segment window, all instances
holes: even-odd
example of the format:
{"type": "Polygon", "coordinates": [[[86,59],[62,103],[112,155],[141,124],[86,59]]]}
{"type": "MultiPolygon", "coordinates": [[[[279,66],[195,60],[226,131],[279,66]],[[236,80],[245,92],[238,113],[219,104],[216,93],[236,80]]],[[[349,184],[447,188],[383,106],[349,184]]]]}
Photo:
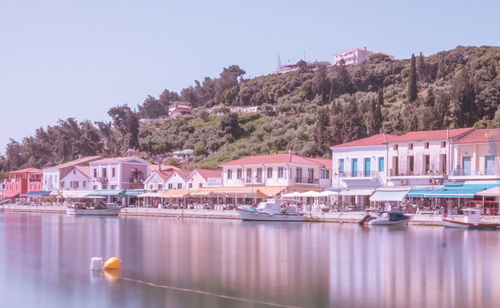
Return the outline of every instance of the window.
{"type": "Polygon", "coordinates": [[[97,185],[93,185],[93,190],[97,190],[98,188],[98,186],[97,185]]]}
{"type": "Polygon", "coordinates": [[[322,170],[321,171],[321,179],[329,179],[329,170],[324,169],[322,170]]]}
{"type": "Polygon", "coordinates": [[[314,169],[310,168],[308,170],[308,183],[314,183],[314,169]]]}
{"type": "Polygon", "coordinates": [[[111,172],[112,170],[112,177],[114,178],[116,175],[116,171],[115,173],[116,169],[115,171],[116,168],[112,168],[111,172]]]}
{"type": "Polygon", "coordinates": [[[97,178],[97,170],[95,167],[93,170],[94,178],[97,178]]]}
{"type": "Polygon", "coordinates": [[[284,169],[283,167],[279,167],[278,170],[278,178],[283,178],[284,176],[284,169]]]}
{"type": "Polygon", "coordinates": [[[82,188],[85,189],[86,187],[86,181],[82,181],[82,188]]]}
{"type": "Polygon", "coordinates": [[[118,188],[117,187],[116,185],[111,185],[111,189],[113,190],[118,188]]]}
{"type": "Polygon", "coordinates": [[[149,187],[149,189],[153,189],[153,184],[150,184],[149,187]]]}
{"type": "Polygon", "coordinates": [[[60,182],[60,187],[63,188],[65,187],[65,182],[63,181],[60,182]]]}
{"type": "Polygon", "coordinates": [[[267,168],[267,178],[272,178],[273,172],[273,168],[267,168]]]}
{"type": "Polygon", "coordinates": [[[106,168],[102,168],[102,177],[105,178],[107,177],[107,169],[106,168]]]}
{"type": "Polygon", "coordinates": [[[237,179],[242,179],[242,169],[240,168],[238,169],[237,170],[237,179]]]}
{"type": "Polygon", "coordinates": [[[177,186],[178,189],[182,189],[182,183],[178,183],[177,186]]]}
{"type": "Polygon", "coordinates": [[[202,188],[203,186],[203,184],[201,183],[199,183],[199,188],[202,188]]]}
{"type": "Polygon", "coordinates": [[[394,150],[398,150],[398,144],[395,144],[393,147],[394,150]]]}
{"type": "Polygon", "coordinates": [[[339,159],[338,166],[339,172],[342,173],[344,172],[344,159],[339,159]]]}
{"type": "Polygon", "coordinates": [[[76,170],[73,170],[73,174],[75,175],[76,174],[76,170]]]}
{"type": "Polygon", "coordinates": [[[429,147],[429,142],[425,142],[424,147],[426,149],[430,148],[429,147]]]}
{"type": "Polygon", "coordinates": [[[257,172],[256,176],[258,179],[262,179],[262,175],[263,171],[262,173],[262,168],[258,168],[256,174],[257,172]]]}
{"type": "Polygon", "coordinates": [[[379,172],[383,172],[385,168],[385,161],[384,157],[379,157],[378,160],[378,170],[379,172]]]}
{"type": "Polygon", "coordinates": [[[446,147],[446,141],[444,141],[441,143],[441,147],[444,148],[446,147]]]}
{"type": "Polygon", "coordinates": [[[168,189],[172,189],[173,186],[172,183],[169,183],[168,185],[168,189]]]}
{"type": "Polygon", "coordinates": [[[158,184],[158,188],[160,191],[163,187],[163,185],[162,184],[158,184]]]}
{"type": "Polygon", "coordinates": [[[247,173],[247,177],[249,180],[252,176],[252,169],[250,168],[248,168],[246,172],[247,173]]]}
{"type": "Polygon", "coordinates": [[[232,171],[234,170],[230,169],[229,169],[227,173],[227,179],[232,179],[232,171]]]}
{"type": "Polygon", "coordinates": [[[488,175],[494,175],[495,171],[495,156],[491,155],[492,156],[485,156],[485,174],[488,175]]]}
{"type": "Polygon", "coordinates": [[[408,147],[410,149],[408,150],[413,150],[413,145],[411,142],[408,147]]]}
{"type": "Polygon", "coordinates": [[[192,189],[193,185],[193,183],[189,183],[188,186],[189,189],[192,189]]]}
{"type": "Polygon", "coordinates": [[[302,168],[296,168],[296,182],[301,183],[302,181],[302,168]]]}
{"type": "Polygon", "coordinates": [[[357,158],[353,158],[352,161],[351,169],[352,171],[352,177],[356,177],[357,176],[358,168],[358,162],[357,158]]]}

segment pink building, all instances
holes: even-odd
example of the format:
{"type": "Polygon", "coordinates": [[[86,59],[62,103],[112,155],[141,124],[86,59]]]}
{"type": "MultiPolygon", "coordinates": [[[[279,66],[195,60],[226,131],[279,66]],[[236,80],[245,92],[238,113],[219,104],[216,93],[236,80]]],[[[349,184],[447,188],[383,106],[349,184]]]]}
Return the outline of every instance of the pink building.
{"type": "Polygon", "coordinates": [[[10,172],[8,178],[6,182],[4,191],[3,198],[14,198],[22,194],[26,194],[30,192],[37,192],[42,191],[42,172],[40,169],[32,168],[29,168],[10,172]]]}
{"type": "Polygon", "coordinates": [[[114,158],[108,158],[91,162],[90,167],[91,184],[93,190],[100,190],[109,189],[113,190],[134,189],[142,189],[144,180],[149,176],[149,169],[150,163],[137,157],[118,157],[114,158]]]}

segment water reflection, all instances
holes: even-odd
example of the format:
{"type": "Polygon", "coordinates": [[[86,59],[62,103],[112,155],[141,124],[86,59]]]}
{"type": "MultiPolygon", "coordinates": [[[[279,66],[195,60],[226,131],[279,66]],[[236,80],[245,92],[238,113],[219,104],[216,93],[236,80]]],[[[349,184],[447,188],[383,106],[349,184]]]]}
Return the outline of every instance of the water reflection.
{"type": "Polygon", "coordinates": [[[0,218],[0,302],[18,305],[46,307],[57,305],[83,306],[98,305],[133,307],[140,305],[177,307],[196,306],[262,306],[233,299],[156,287],[135,283],[134,279],[161,285],[272,303],[309,307],[344,306],[428,307],[461,306],[494,306],[500,304],[500,293],[493,290],[500,281],[499,248],[500,232],[455,230],[436,227],[366,228],[355,225],[319,223],[258,223],[229,220],[209,220],[136,217],[107,218],[5,213],[0,218]],[[121,272],[92,273],[89,269],[89,261],[92,256],[108,257],[117,256],[123,259],[121,272]]]}

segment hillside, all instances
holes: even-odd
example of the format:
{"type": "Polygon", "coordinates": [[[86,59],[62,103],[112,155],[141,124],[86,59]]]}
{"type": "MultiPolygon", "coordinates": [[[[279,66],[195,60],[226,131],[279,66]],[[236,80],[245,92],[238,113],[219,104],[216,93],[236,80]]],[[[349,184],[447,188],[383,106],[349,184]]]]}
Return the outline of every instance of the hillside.
{"type": "Polygon", "coordinates": [[[420,55],[408,60],[392,60],[381,54],[372,55],[370,59],[357,66],[310,67],[305,63],[299,63],[300,70],[286,73],[262,76],[248,80],[243,78],[245,72],[236,65],[225,68],[219,78],[207,78],[177,93],[166,90],[157,98],[149,95],[136,111],[127,106],[118,106],[109,110],[111,122],[79,122],[72,118],[60,121],[58,125],[37,130],[36,134],[19,142],[11,141],[6,150],[6,156],[0,160],[0,169],[6,171],[26,166],[41,167],[72,159],[80,155],[120,155],[130,148],[136,148],[147,153],[150,158],[158,159],[168,152],[178,149],[194,148],[197,156],[192,166],[212,168],[221,162],[243,156],[293,150],[302,155],[329,156],[329,146],[381,132],[402,133],[411,130],[439,129],[449,127],[500,127],[500,47],[460,47],[425,57],[420,55]],[[169,104],[177,100],[187,101],[194,107],[193,114],[172,119],[166,117],[169,104]],[[214,115],[217,112],[227,113],[230,106],[259,106],[259,113],[214,115]],[[141,124],[138,118],[157,118],[141,124]]]}

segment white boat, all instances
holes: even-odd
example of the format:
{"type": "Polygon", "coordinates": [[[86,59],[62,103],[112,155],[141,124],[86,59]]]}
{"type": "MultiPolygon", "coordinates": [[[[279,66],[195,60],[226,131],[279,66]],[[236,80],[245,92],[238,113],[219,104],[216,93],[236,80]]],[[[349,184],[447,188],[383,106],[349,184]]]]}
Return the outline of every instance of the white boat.
{"type": "Polygon", "coordinates": [[[71,215],[83,215],[106,216],[118,216],[121,209],[122,208],[115,203],[107,203],[105,208],[89,207],[83,207],[79,206],[75,207],[67,207],[66,210],[66,214],[71,215]]]}
{"type": "Polygon", "coordinates": [[[238,206],[236,209],[242,220],[259,221],[304,221],[304,216],[298,212],[296,206],[292,205],[285,208],[281,208],[282,200],[278,199],[269,199],[264,202],[259,203],[259,204],[256,208],[251,206],[238,206]]]}
{"type": "Polygon", "coordinates": [[[358,223],[363,224],[378,226],[404,225],[408,224],[411,217],[404,214],[400,212],[393,211],[389,212],[384,212],[380,215],[368,214],[358,223]]]}
{"type": "Polygon", "coordinates": [[[442,221],[444,226],[447,227],[459,228],[468,229],[500,229],[500,221],[489,221],[481,219],[480,210],[471,208],[462,209],[463,215],[451,215],[448,217],[443,217],[442,221]]]}

